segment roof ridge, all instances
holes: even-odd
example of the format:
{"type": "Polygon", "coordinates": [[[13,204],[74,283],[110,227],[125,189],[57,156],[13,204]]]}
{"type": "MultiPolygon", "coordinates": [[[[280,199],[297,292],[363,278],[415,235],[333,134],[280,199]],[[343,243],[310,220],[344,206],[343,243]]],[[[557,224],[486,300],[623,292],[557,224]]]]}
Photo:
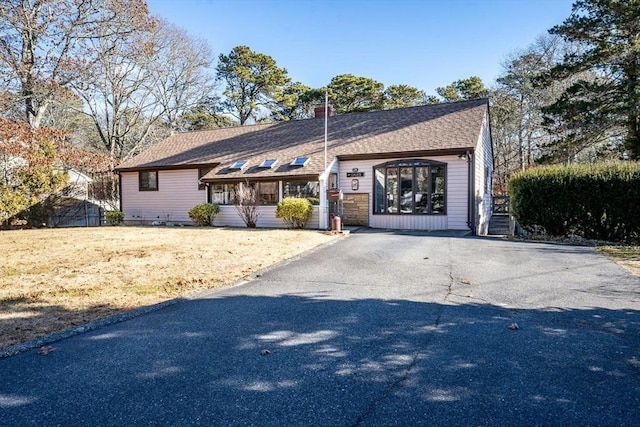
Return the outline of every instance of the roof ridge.
{"type": "MultiPolygon", "coordinates": [[[[443,107],[455,104],[470,103],[478,103],[478,101],[489,102],[489,97],[479,97],[476,98],[430,104],[417,105],[405,107],[390,108],[384,109],[365,111],[354,111],[341,114],[336,114],[329,117],[341,117],[357,115],[370,114],[402,110],[429,108],[443,107]]],[[[276,121],[265,123],[255,123],[240,125],[226,126],[209,129],[204,129],[189,131],[183,131],[177,132],[169,136],[191,134],[201,132],[219,131],[225,129],[237,129],[242,128],[257,127],[261,126],[266,127],[281,124],[297,122],[304,122],[304,121],[317,119],[317,117],[311,117],[309,118],[295,119],[283,121],[276,121]]]]}
{"type": "MultiPolygon", "coordinates": [[[[474,147],[487,110],[489,106],[487,97],[453,102],[338,115],[330,117],[329,134],[329,146],[332,156],[363,153],[380,153],[392,150],[413,152],[474,147]]],[[[280,122],[255,124],[176,133],[152,146],[139,155],[122,163],[117,169],[146,168],[206,163],[212,161],[224,163],[229,162],[239,156],[250,158],[273,156],[280,158],[309,155],[312,159],[309,171],[322,165],[315,157],[322,156],[323,133],[321,127],[322,120],[313,118],[280,122]]]]}
{"type": "Polygon", "coordinates": [[[208,129],[189,130],[176,132],[169,136],[180,135],[191,134],[200,132],[204,132],[217,131],[223,129],[231,129],[244,128],[262,126],[269,126],[282,122],[270,122],[268,123],[255,123],[240,125],[239,124],[231,126],[225,126],[208,129]]]}

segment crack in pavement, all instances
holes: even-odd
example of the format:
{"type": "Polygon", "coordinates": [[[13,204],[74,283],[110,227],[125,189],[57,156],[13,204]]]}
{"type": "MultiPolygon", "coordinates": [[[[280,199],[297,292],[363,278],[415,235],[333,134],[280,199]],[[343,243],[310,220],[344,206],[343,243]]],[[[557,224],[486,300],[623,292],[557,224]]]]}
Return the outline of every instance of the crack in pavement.
{"type": "MultiPolygon", "coordinates": [[[[431,338],[436,330],[429,331],[429,338],[425,339],[422,345],[414,354],[410,364],[409,365],[401,376],[387,387],[379,398],[375,399],[369,406],[355,421],[352,425],[352,427],[358,426],[367,418],[372,415],[378,406],[394,392],[401,387],[403,383],[407,380],[415,367],[419,356],[425,352],[431,341],[431,338]]],[[[444,306],[440,306],[434,324],[436,328],[439,326],[444,306]]]]}
{"type": "MultiPolygon", "coordinates": [[[[433,322],[434,329],[429,332],[428,338],[425,339],[423,343],[414,354],[411,362],[400,377],[390,384],[384,391],[381,396],[373,401],[369,406],[355,421],[352,425],[352,427],[357,427],[367,418],[372,415],[379,405],[398,389],[402,387],[402,385],[409,377],[416,365],[420,355],[424,353],[431,342],[433,335],[440,324],[445,305],[439,305],[439,307],[434,324],[433,322]]],[[[446,293],[443,300],[446,301],[452,293],[452,289],[455,282],[453,275],[453,265],[449,262],[449,282],[446,293]]]]}

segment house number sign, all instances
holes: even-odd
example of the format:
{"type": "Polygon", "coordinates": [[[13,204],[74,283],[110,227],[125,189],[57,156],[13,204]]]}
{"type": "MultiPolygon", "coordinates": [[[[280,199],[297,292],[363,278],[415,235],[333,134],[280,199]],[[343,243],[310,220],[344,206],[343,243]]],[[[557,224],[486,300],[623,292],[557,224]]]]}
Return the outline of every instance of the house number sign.
{"type": "Polygon", "coordinates": [[[359,173],[358,168],[354,168],[353,167],[352,172],[347,172],[347,177],[349,178],[364,177],[364,172],[360,172],[359,173]]]}

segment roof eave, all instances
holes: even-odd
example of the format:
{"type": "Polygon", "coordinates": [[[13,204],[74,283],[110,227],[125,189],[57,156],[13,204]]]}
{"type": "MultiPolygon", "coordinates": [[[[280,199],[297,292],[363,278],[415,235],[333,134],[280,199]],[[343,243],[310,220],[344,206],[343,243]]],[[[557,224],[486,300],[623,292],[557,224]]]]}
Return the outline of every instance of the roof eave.
{"type": "Polygon", "coordinates": [[[340,160],[372,160],[392,158],[401,158],[422,157],[435,156],[458,155],[476,151],[474,147],[461,147],[457,148],[437,149],[393,152],[372,153],[350,154],[344,154],[335,156],[340,160]]]}
{"type": "Polygon", "coordinates": [[[169,165],[144,165],[128,167],[117,167],[113,170],[116,172],[134,172],[138,171],[159,170],[181,170],[188,169],[209,168],[213,168],[219,166],[221,162],[211,162],[207,163],[195,163],[191,164],[169,165]]]}
{"type": "Polygon", "coordinates": [[[249,177],[235,176],[229,177],[201,178],[201,181],[206,183],[219,182],[223,181],[226,182],[236,182],[248,180],[253,181],[269,181],[289,179],[311,179],[309,178],[317,179],[320,175],[317,173],[311,173],[307,174],[274,174],[258,176],[249,177]]]}

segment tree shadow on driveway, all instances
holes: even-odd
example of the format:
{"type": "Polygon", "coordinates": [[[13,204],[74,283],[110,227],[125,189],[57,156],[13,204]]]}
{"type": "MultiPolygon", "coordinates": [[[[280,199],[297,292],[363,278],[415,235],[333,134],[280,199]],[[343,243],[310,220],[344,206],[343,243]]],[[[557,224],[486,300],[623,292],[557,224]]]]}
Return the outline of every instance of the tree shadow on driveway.
{"type": "Polygon", "coordinates": [[[489,304],[415,302],[405,299],[373,299],[339,300],[319,292],[275,296],[245,295],[223,296],[183,301],[146,315],[53,344],[57,350],[43,357],[33,351],[0,360],[0,425],[7,425],[254,425],[618,425],[637,425],[640,415],[640,312],[635,309],[584,308],[580,309],[511,309],[489,304]]]}

